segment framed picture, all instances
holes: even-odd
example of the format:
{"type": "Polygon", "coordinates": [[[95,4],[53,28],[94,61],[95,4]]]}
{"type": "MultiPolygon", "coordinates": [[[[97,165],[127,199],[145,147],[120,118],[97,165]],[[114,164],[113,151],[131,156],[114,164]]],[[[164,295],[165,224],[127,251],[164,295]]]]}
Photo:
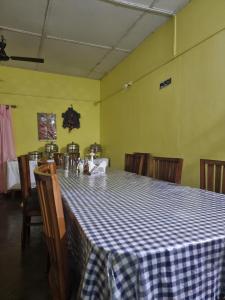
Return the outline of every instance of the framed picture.
{"type": "Polygon", "coordinates": [[[37,113],[38,129],[38,136],[39,140],[56,140],[57,137],[56,132],[56,114],[50,113],[37,113]]]}

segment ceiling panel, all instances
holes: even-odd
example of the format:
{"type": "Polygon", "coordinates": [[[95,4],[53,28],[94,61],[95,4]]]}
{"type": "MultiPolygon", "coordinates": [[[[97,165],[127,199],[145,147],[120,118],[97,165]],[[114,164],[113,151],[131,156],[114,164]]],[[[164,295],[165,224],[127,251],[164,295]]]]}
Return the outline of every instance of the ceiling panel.
{"type": "Polygon", "coordinates": [[[67,65],[62,65],[60,61],[58,62],[51,63],[53,62],[43,63],[45,64],[41,65],[37,66],[37,70],[42,72],[46,72],[59,74],[66,75],[82,77],[88,77],[88,75],[89,71],[82,69],[79,68],[71,64],[67,65]]]}
{"type": "Polygon", "coordinates": [[[179,10],[190,2],[190,0],[168,0],[155,0],[154,5],[154,7],[159,8],[176,12],[179,11],[179,10]]]}
{"type": "Polygon", "coordinates": [[[120,62],[129,54],[127,53],[126,53],[114,50],[115,51],[111,51],[103,60],[95,69],[95,71],[100,72],[98,73],[104,74],[108,72],[120,62]]]}
{"type": "MultiPolygon", "coordinates": [[[[30,36],[25,34],[18,33],[6,31],[6,32],[1,30],[1,32],[0,33],[4,35],[6,39],[7,45],[5,49],[6,52],[8,56],[18,56],[33,57],[37,57],[38,49],[40,41],[40,38],[34,36],[30,36]]],[[[1,62],[2,64],[11,66],[16,67],[20,67],[25,68],[34,69],[36,65],[36,63],[25,62],[13,61],[11,60],[7,62],[1,62]]]]}
{"type": "Polygon", "coordinates": [[[0,12],[0,26],[12,27],[15,28],[33,32],[37,33],[41,33],[44,18],[44,14],[47,2],[47,0],[0,0],[1,7],[0,12]]]}
{"type": "Polygon", "coordinates": [[[138,21],[136,25],[126,36],[118,45],[119,48],[123,48],[132,49],[136,48],[149,34],[153,32],[160,26],[165,23],[168,19],[167,17],[162,16],[158,16],[150,14],[144,14],[142,18],[138,21]]]}
{"type": "Polygon", "coordinates": [[[104,73],[101,73],[94,71],[92,73],[91,71],[91,75],[89,72],[88,76],[89,78],[99,80],[103,77],[104,73]]]}
{"type": "Polygon", "coordinates": [[[42,55],[45,59],[45,64],[39,65],[38,70],[49,70],[50,72],[54,72],[61,73],[78,76],[79,73],[81,77],[82,76],[87,76],[90,71],[103,57],[106,54],[107,50],[103,49],[96,48],[78,45],[61,41],[49,39],[45,40],[42,55]]]}
{"type": "Polygon", "coordinates": [[[148,7],[152,5],[155,0],[129,0],[130,3],[133,3],[143,5],[148,6],[148,7]]]}
{"type": "Polygon", "coordinates": [[[65,6],[65,2],[60,0],[55,0],[51,9],[50,18],[48,23],[47,34],[85,42],[101,44],[114,46],[120,39],[126,31],[139,16],[141,13],[134,10],[128,9],[118,6],[113,5],[97,0],[67,0],[65,6]]]}

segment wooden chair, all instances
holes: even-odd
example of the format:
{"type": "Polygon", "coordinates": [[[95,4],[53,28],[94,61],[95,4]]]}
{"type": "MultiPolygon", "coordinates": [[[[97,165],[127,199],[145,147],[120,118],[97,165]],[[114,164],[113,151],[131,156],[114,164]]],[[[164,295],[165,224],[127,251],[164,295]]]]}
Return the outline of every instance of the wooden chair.
{"type": "Polygon", "coordinates": [[[42,165],[34,170],[40,203],[43,220],[44,234],[50,258],[49,281],[50,286],[54,300],[67,300],[69,295],[68,278],[68,258],[66,238],[66,231],[64,215],[62,202],[59,181],[56,173],[56,168],[54,164],[45,164],[47,165],[42,165]]]}
{"type": "Polygon", "coordinates": [[[141,175],[146,176],[148,175],[148,170],[149,166],[148,163],[151,156],[150,153],[144,153],[138,152],[134,152],[133,154],[138,156],[139,155],[145,156],[144,157],[142,171],[141,175]]]}
{"type": "Polygon", "coordinates": [[[77,166],[77,161],[80,156],[80,154],[78,153],[72,153],[70,154],[69,155],[69,167],[70,169],[74,168],[74,170],[77,166]]]}
{"type": "Polygon", "coordinates": [[[171,182],[179,184],[181,183],[182,165],[183,167],[183,159],[179,158],[156,157],[155,157],[153,157],[149,159],[149,176],[157,179],[171,182]]]}
{"type": "Polygon", "coordinates": [[[219,193],[224,193],[225,195],[225,161],[214,160],[204,159],[200,159],[200,188],[219,193]]]}
{"type": "Polygon", "coordinates": [[[125,171],[131,172],[140,175],[142,174],[144,159],[144,155],[140,154],[130,154],[126,153],[125,156],[125,171]]]}
{"type": "Polygon", "coordinates": [[[40,217],[41,215],[37,191],[35,188],[31,189],[30,171],[28,155],[22,155],[18,157],[18,161],[20,177],[21,186],[22,202],[22,207],[23,217],[21,237],[21,243],[22,249],[24,249],[26,245],[27,241],[30,237],[30,227],[33,226],[39,226],[43,223],[39,220],[34,221],[35,217],[40,217]]]}
{"type": "Polygon", "coordinates": [[[58,167],[63,167],[63,161],[64,163],[63,158],[64,154],[62,153],[57,152],[55,153],[54,154],[54,160],[57,168],[58,167]]]}

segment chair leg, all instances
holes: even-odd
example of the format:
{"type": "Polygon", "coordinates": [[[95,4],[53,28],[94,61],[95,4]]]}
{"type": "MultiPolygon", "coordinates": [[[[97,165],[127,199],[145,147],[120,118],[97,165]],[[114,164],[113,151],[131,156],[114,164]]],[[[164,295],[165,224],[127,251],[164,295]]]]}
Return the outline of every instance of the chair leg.
{"type": "Polygon", "coordinates": [[[23,218],[22,228],[21,237],[21,245],[22,249],[24,249],[26,244],[27,234],[27,225],[26,218],[24,215],[23,218]]]}
{"type": "Polygon", "coordinates": [[[27,225],[27,233],[28,241],[30,241],[30,229],[31,217],[27,217],[26,219],[27,225]]]}
{"type": "Polygon", "coordinates": [[[46,255],[47,253],[46,258],[46,272],[48,275],[50,268],[50,258],[48,250],[47,252],[46,255]]]}
{"type": "Polygon", "coordinates": [[[23,250],[24,250],[26,245],[28,239],[29,241],[30,237],[30,225],[31,217],[23,216],[23,220],[21,236],[21,245],[23,250]]]}

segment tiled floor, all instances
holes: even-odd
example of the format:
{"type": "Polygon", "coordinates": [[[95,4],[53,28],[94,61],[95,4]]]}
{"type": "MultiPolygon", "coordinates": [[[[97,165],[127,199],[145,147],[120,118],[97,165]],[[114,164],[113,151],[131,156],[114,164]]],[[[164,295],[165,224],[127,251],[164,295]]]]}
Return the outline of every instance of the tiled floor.
{"type": "Polygon", "coordinates": [[[13,199],[9,198],[0,198],[0,300],[47,300],[51,299],[49,294],[47,274],[46,271],[46,254],[44,244],[41,235],[41,229],[39,226],[31,228],[31,236],[30,243],[22,254],[20,245],[21,226],[21,217],[22,219],[20,201],[18,197],[13,199]]]}

